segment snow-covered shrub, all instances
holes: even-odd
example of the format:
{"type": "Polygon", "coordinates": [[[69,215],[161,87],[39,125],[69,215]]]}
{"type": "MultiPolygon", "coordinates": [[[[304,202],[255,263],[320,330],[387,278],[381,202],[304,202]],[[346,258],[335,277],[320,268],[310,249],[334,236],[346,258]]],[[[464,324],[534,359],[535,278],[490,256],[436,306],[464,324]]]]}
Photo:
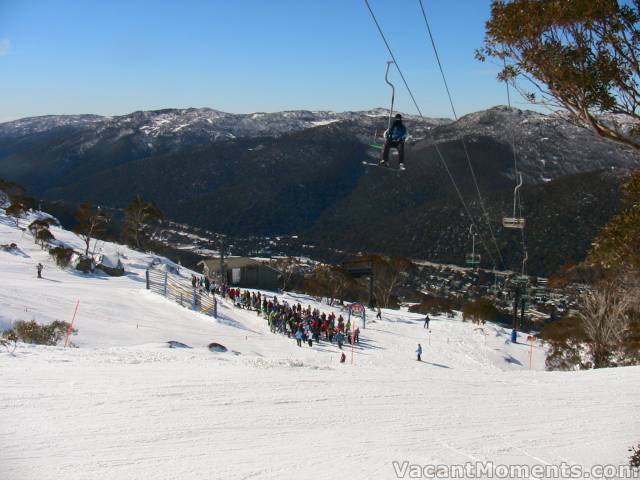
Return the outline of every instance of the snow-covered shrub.
{"type": "Polygon", "coordinates": [[[95,263],[92,257],[81,255],[75,263],[76,270],[86,273],[90,273],[94,271],[95,267],[95,263]]]}
{"type": "Polygon", "coordinates": [[[437,315],[451,313],[457,306],[451,299],[443,298],[430,297],[425,299],[420,303],[409,307],[409,311],[422,314],[428,314],[437,315]]]}
{"type": "Polygon", "coordinates": [[[627,291],[616,284],[612,282],[600,285],[597,289],[581,296],[578,314],[589,345],[591,360],[595,368],[601,368],[615,365],[614,358],[618,356],[629,331],[630,310],[634,296],[634,292],[627,291]]]}
{"type": "Polygon", "coordinates": [[[548,370],[554,370],[567,371],[591,368],[591,363],[584,360],[586,349],[583,343],[570,340],[563,342],[550,342],[545,364],[548,370]]]}
{"type": "Polygon", "coordinates": [[[496,321],[499,316],[499,312],[490,300],[481,298],[466,304],[463,308],[463,321],[470,319],[473,323],[478,324],[482,323],[483,324],[487,321],[496,321]]]}
{"type": "Polygon", "coordinates": [[[581,324],[580,319],[574,316],[569,316],[545,326],[541,333],[541,338],[547,343],[549,347],[546,360],[546,368],[549,370],[575,370],[590,367],[586,361],[587,339],[581,324]]]}
{"type": "Polygon", "coordinates": [[[637,447],[633,447],[629,448],[629,452],[633,453],[630,457],[629,462],[630,466],[637,468],[640,468],[640,442],[637,447]]]}
{"type": "MultiPolygon", "coordinates": [[[[607,332],[602,333],[604,326],[596,324],[597,328],[593,331],[588,330],[588,325],[583,316],[569,316],[545,326],[541,333],[541,337],[548,345],[546,364],[548,370],[571,370],[636,365],[640,364],[640,318],[633,318],[623,327],[617,327],[620,338],[612,341],[609,337],[607,332]]],[[[603,315],[608,315],[601,323],[610,321],[609,315],[616,314],[609,309],[603,315]]]]}
{"type": "Polygon", "coordinates": [[[44,345],[48,345],[52,346],[62,339],[70,326],[69,322],[55,321],[46,325],[42,325],[34,320],[28,321],[24,321],[20,320],[15,322],[12,330],[5,332],[8,335],[12,335],[18,340],[23,342],[44,345]]]}
{"type": "Polygon", "coordinates": [[[0,347],[4,347],[9,353],[13,353],[16,348],[18,339],[16,335],[11,329],[7,331],[3,332],[0,338],[0,347]]]}
{"type": "Polygon", "coordinates": [[[12,253],[13,252],[17,250],[18,250],[17,244],[15,243],[11,243],[9,244],[0,244],[0,250],[12,253]]]}
{"type": "Polygon", "coordinates": [[[60,246],[49,249],[49,254],[53,257],[56,263],[59,267],[64,268],[68,267],[72,259],[74,252],[75,251],[71,248],[60,246]]]}
{"type": "Polygon", "coordinates": [[[43,247],[47,245],[50,242],[55,239],[55,238],[51,232],[47,229],[43,229],[38,232],[35,237],[36,243],[38,243],[43,247]]]}
{"type": "Polygon", "coordinates": [[[124,266],[118,257],[114,258],[104,254],[100,254],[96,260],[96,267],[109,275],[114,276],[121,276],[125,274],[124,266]]]}

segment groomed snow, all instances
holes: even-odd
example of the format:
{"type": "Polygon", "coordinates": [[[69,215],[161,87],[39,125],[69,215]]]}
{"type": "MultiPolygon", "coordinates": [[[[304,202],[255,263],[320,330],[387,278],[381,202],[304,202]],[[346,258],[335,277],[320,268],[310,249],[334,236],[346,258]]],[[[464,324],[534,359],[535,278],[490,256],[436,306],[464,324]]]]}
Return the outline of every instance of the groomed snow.
{"type": "MultiPolygon", "coordinates": [[[[583,465],[627,463],[627,448],[639,442],[640,421],[637,398],[640,393],[640,367],[569,373],[544,372],[544,349],[535,345],[532,370],[528,370],[529,345],[509,343],[507,330],[488,324],[481,330],[458,319],[432,318],[430,335],[418,315],[384,309],[381,322],[371,312],[352,366],[348,347],[346,364],[338,363],[339,349],[325,342],[300,349],[288,338],[270,333],[261,317],[223,303],[218,320],[186,309],[144,289],[144,270],[154,256],[112,244],[98,243],[100,251],[123,262],[128,275],[116,278],[58,269],[27,233],[20,232],[0,213],[0,244],[18,243],[19,254],[0,251],[0,326],[5,328],[17,319],[70,320],[76,301],[80,301],[73,348],[20,345],[14,355],[0,352],[0,479],[283,479],[396,478],[392,461],[448,465],[490,460],[496,463],[538,465],[567,463],[583,465]],[[226,345],[231,352],[215,355],[205,347],[213,341],[226,345]],[[189,344],[193,349],[168,349],[169,339],[189,344]],[[415,362],[414,351],[418,342],[424,347],[423,363],[415,362]],[[44,263],[44,280],[35,279],[35,264],[44,263]]],[[[298,293],[277,297],[316,306],[328,312],[332,309],[298,293]]],[[[67,231],[51,228],[55,237],[81,247],[81,241],[67,231]]]]}

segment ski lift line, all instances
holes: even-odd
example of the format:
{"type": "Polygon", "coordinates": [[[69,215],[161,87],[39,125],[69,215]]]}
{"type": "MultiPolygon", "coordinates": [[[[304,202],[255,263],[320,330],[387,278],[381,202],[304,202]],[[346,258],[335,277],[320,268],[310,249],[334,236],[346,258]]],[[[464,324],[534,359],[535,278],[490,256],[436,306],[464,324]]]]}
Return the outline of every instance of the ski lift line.
{"type": "MultiPolygon", "coordinates": [[[[426,121],[424,116],[402,71],[399,66],[394,54],[374,13],[370,5],[368,0],[364,0],[366,6],[390,55],[403,82],[418,113],[422,120],[426,121]]],[[[448,176],[451,181],[458,196],[462,204],[466,214],[470,221],[477,227],[476,223],[446,162],[436,142],[430,129],[428,129],[434,148],[448,176]]],[[[481,244],[491,259],[492,263],[496,263],[493,255],[486,245],[482,235],[479,234],[481,244]]]]}
{"type": "MultiPolygon", "coordinates": [[[[486,210],[484,202],[477,180],[476,174],[471,162],[470,155],[464,138],[460,137],[469,169],[478,195],[480,206],[490,232],[491,237],[496,249],[501,264],[504,269],[504,260],[494,232],[491,224],[490,217],[486,210]]],[[[452,97],[440,58],[430,26],[422,0],[418,0],[427,31],[442,78],[454,118],[457,122],[458,118],[452,97]]]]}
{"type": "Polygon", "coordinates": [[[444,72],[437,48],[436,49],[435,41],[433,37],[429,22],[428,21],[422,0],[418,0],[431,44],[433,49],[438,66],[442,77],[445,88],[454,117],[455,120],[458,120],[458,118],[454,105],[448,84],[444,72]]]}

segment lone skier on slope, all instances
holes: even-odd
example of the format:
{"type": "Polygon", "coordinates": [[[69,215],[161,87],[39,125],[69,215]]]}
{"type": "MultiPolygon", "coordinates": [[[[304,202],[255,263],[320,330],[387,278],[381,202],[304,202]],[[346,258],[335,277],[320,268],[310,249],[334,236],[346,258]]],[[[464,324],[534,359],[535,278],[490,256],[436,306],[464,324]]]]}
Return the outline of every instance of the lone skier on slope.
{"type": "Polygon", "coordinates": [[[423,328],[429,328],[430,318],[428,314],[427,314],[425,319],[424,322],[423,328]]]}
{"type": "Polygon", "coordinates": [[[399,156],[399,170],[405,170],[404,161],[404,147],[407,134],[407,130],[403,123],[401,114],[396,114],[395,119],[391,126],[384,134],[385,141],[383,149],[382,158],[380,162],[380,166],[388,166],[388,162],[389,152],[392,147],[397,149],[399,156]]]}
{"type": "Polygon", "coordinates": [[[38,263],[36,267],[37,271],[37,278],[42,278],[42,274],[43,266],[41,263],[38,263]]]}
{"type": "Polygon", "coordinates": [[[418,344],[418,348],[416,350],[417,357],[417,361],[421,361],[422,349],[421,344],[418,344]]]}

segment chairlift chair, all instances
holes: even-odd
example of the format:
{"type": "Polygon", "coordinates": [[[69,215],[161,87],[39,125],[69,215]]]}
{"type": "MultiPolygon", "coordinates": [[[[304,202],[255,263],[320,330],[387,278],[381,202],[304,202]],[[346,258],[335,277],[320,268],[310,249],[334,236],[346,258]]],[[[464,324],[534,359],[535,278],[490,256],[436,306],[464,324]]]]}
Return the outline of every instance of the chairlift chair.
{"type": "Polygon", "coordinates": [[[513,215],[512,217],[504,217],[502,223],[503,221],[503,227],[507,228],[516,229],[523,229],[525,226],[525,220],[522,216],[517,216],[517,209],[518,191],[523,184],[522,174],[519,174],[519,182],[516,186],[514,190],[513,215]]]}
{"type": "Polygon", "coordinates": [[[475,266],[480,264],[481,262],[481,258],[480,254],[468,253],[470,254],[466,254],[465,259],[465,263],[468,265],[475,266]]]}
{"type": "MultiPolygon", "coordinates": [[[[390,86],[392,90],[391,103],[389,111],[389,114],[387,130],[390,130],[393,114],[394,103],[395,97],[395,88],[393,84],[389,81],[388,77],[389,73],[390,65],[396,63],[392,60],[388,60],[387,62],[385,74],[385,82],[390,86]]],[[[384,138],[380,139],[379,140],[376,129],[375,136],[373,142],[369,144],[369,146],[378,149],[382,149],[384,146],[384,138]]]]}
{"type": "Polygon", "coordinates": [[[473,231],[473,224],[471,224],[469,229],[469,233],[472,238],[472,252],[465,255],[465,264],[472,266],[478,266],[481,262],[481,258],[480,254],[475,254],[475,237],[477,233],[473,231]]]}

